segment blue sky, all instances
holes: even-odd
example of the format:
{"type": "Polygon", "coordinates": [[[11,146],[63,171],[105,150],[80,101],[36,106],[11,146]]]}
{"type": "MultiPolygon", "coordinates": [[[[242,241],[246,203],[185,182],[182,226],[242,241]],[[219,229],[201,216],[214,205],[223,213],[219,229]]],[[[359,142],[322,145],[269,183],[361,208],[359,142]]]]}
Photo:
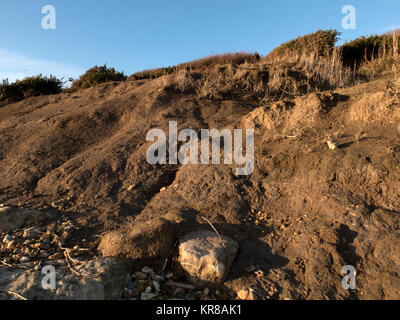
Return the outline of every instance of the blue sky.
{"type": "Polygon", "coordinates": [[[400,27],[400,0],[394,0],[242,0],[141,0],[115,0],[111,1],[99,0],[1,0],[0,7],[0,79],[8,78],[12,81],[19,78],[40,73],[47,75],[52,74],[66,78],[77,77],[92,66],[107,64],[129,75],[137,71],[152,68],[173,65],[213,54],[242,51],[266,54],[281,43],[319,29],[336,29],[342,32],[342,40],[354,39],[359,36],[385,32],[400,27]],[[343,5],[353,5],[356,9],[356,30],[342,30],[342,9],[343,5]],[[42,29],[42,8],[46,5],[53,5],[56,10],[56,30],[46,30],[42,29]]]}

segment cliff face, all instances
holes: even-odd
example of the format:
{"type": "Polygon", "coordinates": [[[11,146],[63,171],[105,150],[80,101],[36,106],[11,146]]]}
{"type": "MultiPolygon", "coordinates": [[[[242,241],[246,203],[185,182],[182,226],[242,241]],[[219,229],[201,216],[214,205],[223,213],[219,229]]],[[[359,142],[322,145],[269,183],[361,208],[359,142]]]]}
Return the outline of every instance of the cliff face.
{"type": "MultiPolygon", "coordinates": [[[[193,73],[170,74],[154,80],[115,82],[76,92],[31,98],[0,108],[0,201],[10,206],[46,210],[53,208],[59,211],[63,221],[72,221],[75,228],[66,242],[69,246],[82,245],[83,238],[95,248],[97,237],[111,230],[147,222],[174,212],[181,217],[181,233],[200,227],[210,230],[213,225],[220,233],[235,239],[241,246],[224,288],[236,291],[253,286],[259,298],[300,299],[395,299],[400,297],[399,215],[400,109],[399,96],[387,86],[388,81],[394,81],[394,75],[389,74],[381,79],[333,90],[300,90],[294,95],[280,93],[269,99],[259,96],[267,73],[258,66],[252,66],[247,70],[230,65],[212,70],[206,75],[210,82],[199,82],[204,75],[193,73]],[[150,129],[159,128],[168,133],[168,121],[176,121],[179,129],[255,129],[254,172],[248,176],[235,176],[234,165],[224,164],[185,165],[181,164],[150,165],[146,160],[146,152],[151,143],[145,140],[150,129]],[[350,264],[357,269],[357,290],[342,289],[342,268],[350,264]],[[326,142],[332,139],[338,148],[330,150],[326,142]]],[[[3,245],[0,258],[10,257],[10,251],[3,245]]]]}

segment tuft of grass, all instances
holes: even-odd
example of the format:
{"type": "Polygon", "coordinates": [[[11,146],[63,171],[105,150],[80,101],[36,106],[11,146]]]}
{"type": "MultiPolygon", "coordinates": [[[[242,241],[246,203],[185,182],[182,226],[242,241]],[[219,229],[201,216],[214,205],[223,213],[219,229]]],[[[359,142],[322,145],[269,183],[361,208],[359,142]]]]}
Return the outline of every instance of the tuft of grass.
{"type": "Polygon", "coordinates": [[[211,56],[199,59],[189,62],[180,64],[176,66],[171,66],[164,68],[159,68],[148,70],[141,71],[133,74],[128,78],[131,80],[135,80],[156,79],[166,75],[174,73],[178,73],[184,70],[194,72],[192,71],[200,72],[205,71],[216,66],[231,64],[239,65],[247,63],[255,63],[259,61],[262,57],[257,53],[248,53],[240,52],[238,53],[228,53],[216,55],[211,56]]]}
{"type": "Polygon", "coordinates": [[[137,72],[131,75],[128,79],[131,80],[139,80],[156,79],[161,77],[165,75],[171,74],[177,70],[176,66],[169,67],[163,68],[159,68],[137,72]]]}
{"type": "Polygon", "coordinates": [[[343,60],[345,66],[352,67],[357,78],[363,80],[370,80],[375,78],[385,72],[390,71],[391,68],[396,68],[399,63],[399,57],[400,46],[399,44],[400,34],[397,30],[392,32],[380,35],[374,35],[367,37],[363,36],[355,40],[346,43],[341,47],[343,60]]]}
{"type": "Polygon", "coordinates": [[[0,86],[0,102],[12,103],[26,98],[35,96],[55,94],[59,93],[63,90],[63,86],[64,82],[54,76],[45,77],[40,74],[40,75],[29,77],[27,77],[22,80],[18,80],[13,83],[9,83],[8,79],[3,80],[0,86]]]}
{"type": "Polygon", "coordinates": [[[127,79],[123,72],[118,72],[113,68],[109,68],[105,65],[103,66],[95,66],[87,71],[77,80],[72,83],[70,90],[73,91],[77,90],[84,89],[95,86],[99,84],[116,81],[123,81],[127,79]]]}
{"type": "Polygon", "coordinates": [[[273,62],[287,56],[296,55],[301,56],[305,54],[315,53],[319,56],[325,56],[330,54],[334,48],[339,37],[341,33],[336,30],[318,30],[317,32],[302,36],[290,41],[283,44],[276,48],[264,58],[269,62],[273,62]]]}

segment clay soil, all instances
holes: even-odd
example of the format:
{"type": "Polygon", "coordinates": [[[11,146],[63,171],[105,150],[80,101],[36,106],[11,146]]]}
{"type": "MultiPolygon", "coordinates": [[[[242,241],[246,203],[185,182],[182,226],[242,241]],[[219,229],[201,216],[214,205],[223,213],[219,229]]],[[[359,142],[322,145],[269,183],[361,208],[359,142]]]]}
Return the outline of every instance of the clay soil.
{"type": "Polygon", "coordinates": [[[384,78],[340,89],[267,102],[247,93],[221,99],[200,98],[195,92],[181,92],[164,85],[162,79],[109,83],[77,92],[31,98],[0,108],[0,203],[17,207],[59,211],[64,220],[72,220],[79,228],[68,241],[70,246],[82,244],[83,238],[94,243],[105,233],[132,223],[137,225],[172,212],[179,212],[187,222],[183,231],[200,227],[211,230],[204,217],[221,233],[239,241],[240,250],[225,286],[228,291],[252,287],[261,299],[400,299],[400,229],[400,172],[399,101],[387,93],[386,84],[392,75],[384,78]],[[149,165],[146,160],[146,133],[154,127],[167,131],[170,120],[177,121],[179,129],[234,128],[255,128],[255,168],[252,175],[237,177],[231,165],[149,165]],[[357,269],[356,290],[342,289],[342,268],[350,264],[357,269]],[[333,137],[339,148],[330,151],[326,142],[333,137]],[[252,272],[252,264],[259,272],[252,272]]]}

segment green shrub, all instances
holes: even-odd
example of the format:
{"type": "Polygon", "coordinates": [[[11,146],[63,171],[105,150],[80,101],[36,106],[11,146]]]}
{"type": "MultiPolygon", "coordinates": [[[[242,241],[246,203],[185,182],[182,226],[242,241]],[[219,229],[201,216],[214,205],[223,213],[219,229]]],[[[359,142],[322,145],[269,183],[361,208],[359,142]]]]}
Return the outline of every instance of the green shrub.
{"type": "Polygon", "coordinates": [[[259,54],[255,53],[238,52],[236,53],[229,53],[221,54],[210,56],[192,61],[187,63],[183,63],[177,66],[178,69],[185,69],[193,71],[197,71],[197,72],[206,70],[211,67],[219,65],[233,64],[240,65],[246,63],[257,63],[261,58],[259,54]]]}
{"type": "Polygon", "coordinates": [[[316,53],[320,56],[326,56],[330,54],[334,47],[341,33],[336,30],[318,30],[317,32],[302,36],[290,41],[285,43],[274,49],[271,53],[266,56],[267,60],[274,59],[287,56],[288,55],[299,55],[316,53]]]}
{"type": "MultiPolygon", "coordinates": [[[[394,43],[392,34],[386,34],[382,35],[374,35],[367,37],[363,36],[355,40],[345,43],[342,48],[343,61],[345,65],[353,67],[354,66],[358,67],[361,63],[372,60],[377,58],[388,57],[393,56],[393,45],[394,43]]],[[[400,36],[398,35],[396,36],[400,39],[400,36]]]]}
{"type": "Polygon", "coordinates": [[[172,66],[174,67],[159,68],[137,72],[128,77],[131,80],[136,80],[155,79],[165,75],[170,74],[176,71],[176,66],[172,66]]]}
{"type": "Polygon", "coordinates": [[[18,80],[13,83],[9,83],[8,79],[3,80],[0,86],[0,102],[6,101],[7,102],[15,102],[29,97],[43,95],[55,94],[60,93],[63,89],[63,83],[62,79],[59,79],[54,76],[44,77],[41,74],[37,76],[27,77],[22,80],[18,80]]]}
{"type": "Polygon", "coordinates": [[[71,86],[71,90],[85,89],[103,83],[115,81],[123,81],[127,78],[123,72],[118,72],[113,68],[109,68],[108,69],[106,65],[102,66],[95,66],[87,71],[77,80],[73,82],[71,86]]]}
{"type": "Polygon", "coordinates": [[[187,63],[183,63],[176,66],[172,66],[164,68],[158,68],[134,73],[128,78],[134,80],[155,79],[165,75],[177,72],[181,70],[204,71],[211,67],[218,65],[230,64],[234,64],[238,65],[246,63],[254,63],[258,62],[261,58],[258,53],[249,53],[239,52],[237,53],[229,53],[210,56],[192,61],[187,63]]]}

